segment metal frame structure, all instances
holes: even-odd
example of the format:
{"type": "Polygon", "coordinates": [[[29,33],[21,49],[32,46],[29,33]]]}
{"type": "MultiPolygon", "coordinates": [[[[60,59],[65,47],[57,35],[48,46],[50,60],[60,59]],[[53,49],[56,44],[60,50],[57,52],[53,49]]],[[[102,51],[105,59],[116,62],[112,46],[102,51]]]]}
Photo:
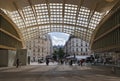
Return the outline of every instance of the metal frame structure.
{"type": "Polygon", "coordinates": [[[120,52],[120,1],[118,1],[118,2],[112,9],[105,18],[103,18],[101,22],[97,28],[96,28],[94,33],[93,34],[92,38],[91,39],[91,46],[90,46],[93,51],[94,49],[94,52],[106,52],[104,51],[110,52],[114,52],[112,51],[116,52],[120,52]]]}
{"type": "Polygon", "coordinates": [[[0,49],[8,49],[15,50],[21,48],[25,47],[24,46],[23,38],[21,33],[19,29],[16,27],[15,23],[12,22],[9,17],[5,16],[7,15],[5,14],[4,13],[1,9],[0,11],[0,41],[1,39],[0,44],[0,49]]]}
{"type": "Polygon", "coordinates": [[[18,27],[21,31],[23,35],[23,37],[25,41],[40,37],[41,37],[45,34],[51,32],[63,32],[80,38],[88,42],[90,42],[91,37],[93,32],[100,22],[101,20],[106,14],[115,4],[118,0],[115,0],[111,2],[108,1],[110,0],[14,0],[10,1],[10,0],[3,1],[4,0],[0,1],[0,8],[8,15],[18,27]],[[7,6],[9,3],[9,9],[7,6]],[[2,5],[3,4],[5,5],[2,5]]]}

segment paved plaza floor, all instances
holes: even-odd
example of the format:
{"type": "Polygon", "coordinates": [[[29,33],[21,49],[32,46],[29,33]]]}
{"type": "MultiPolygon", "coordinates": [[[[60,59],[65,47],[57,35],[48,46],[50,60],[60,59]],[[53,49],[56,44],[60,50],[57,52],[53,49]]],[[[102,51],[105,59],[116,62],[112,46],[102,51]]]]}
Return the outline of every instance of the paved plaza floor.
{"type": "Polygon", "coordinates": [[[50,64],[52,65],[47,66],[43,64],[44,65],[36,65],[32,64],[34,65],[22,66],[18,68],[14,67],[1,67],[0,70],[0,81],[120,81],[120,76],[115,74],[114,74],[105,68],[100,68],[89,66],[81,66],[83,67],[75,65],[74,66],[64,65],[50,64]]]}

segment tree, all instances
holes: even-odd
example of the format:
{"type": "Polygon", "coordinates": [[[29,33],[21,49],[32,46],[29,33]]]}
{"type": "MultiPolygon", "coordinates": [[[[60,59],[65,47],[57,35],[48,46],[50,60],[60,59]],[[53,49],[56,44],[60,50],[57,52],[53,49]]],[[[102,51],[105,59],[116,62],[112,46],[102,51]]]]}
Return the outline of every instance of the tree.
{"type": "Polygon", "coordinates": [[[64,52],[62,48],[59,48],[58,53],[58,55],[60,59],[64,58],[65,53],[64,52]]]}
{"type": "Polygon", "coordinates": [[[59,48],[58,51],[56,49],[53,54],[53,59],[56,60],[58,59],[56,58],[60,59],[63,59],[65,54],[62,48],[59,48]]]}
{"type": "Polygon", "coordinates": [[[57,51],[54,51],[53,56],[53,58],[56,62],[57,58],[57,51]]]}

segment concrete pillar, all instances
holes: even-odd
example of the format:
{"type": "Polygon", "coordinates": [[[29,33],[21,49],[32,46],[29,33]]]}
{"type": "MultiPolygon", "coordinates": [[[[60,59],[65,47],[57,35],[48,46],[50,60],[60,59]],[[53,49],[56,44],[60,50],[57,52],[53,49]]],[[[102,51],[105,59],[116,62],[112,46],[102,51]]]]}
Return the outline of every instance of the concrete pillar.
{"type": "Polygon", "coordinates": [[[28,49],[18,49],[17,52],[17,57],[15,58],[18,58],[20,63],[20,65],[27,65],[28,63],[27,50],[28,49]]]}

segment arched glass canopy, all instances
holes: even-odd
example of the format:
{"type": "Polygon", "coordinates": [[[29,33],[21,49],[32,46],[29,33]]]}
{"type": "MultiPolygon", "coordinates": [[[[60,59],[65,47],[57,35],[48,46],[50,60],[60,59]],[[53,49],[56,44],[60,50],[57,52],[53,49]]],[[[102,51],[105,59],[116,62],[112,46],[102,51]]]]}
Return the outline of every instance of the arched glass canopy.
{"type": "Polygon", "coordinates": [[[13,21],[18,27],[21,31],[23,35],[24,40],[27,41],[27,40],[36,38],[50,32],[63,32],[80,38],[84,40],[89,42],[93,32],[102,19],[110,10],[117,2],[119,0],[114,0],[109,2],[109,0],[4,0],[0,1],[1,8],[13,21]],[[6,3],[5,5],[1,5],[4,3],[6,3]],[[9,7],[7,6],[9,3],[9,7]]]}

